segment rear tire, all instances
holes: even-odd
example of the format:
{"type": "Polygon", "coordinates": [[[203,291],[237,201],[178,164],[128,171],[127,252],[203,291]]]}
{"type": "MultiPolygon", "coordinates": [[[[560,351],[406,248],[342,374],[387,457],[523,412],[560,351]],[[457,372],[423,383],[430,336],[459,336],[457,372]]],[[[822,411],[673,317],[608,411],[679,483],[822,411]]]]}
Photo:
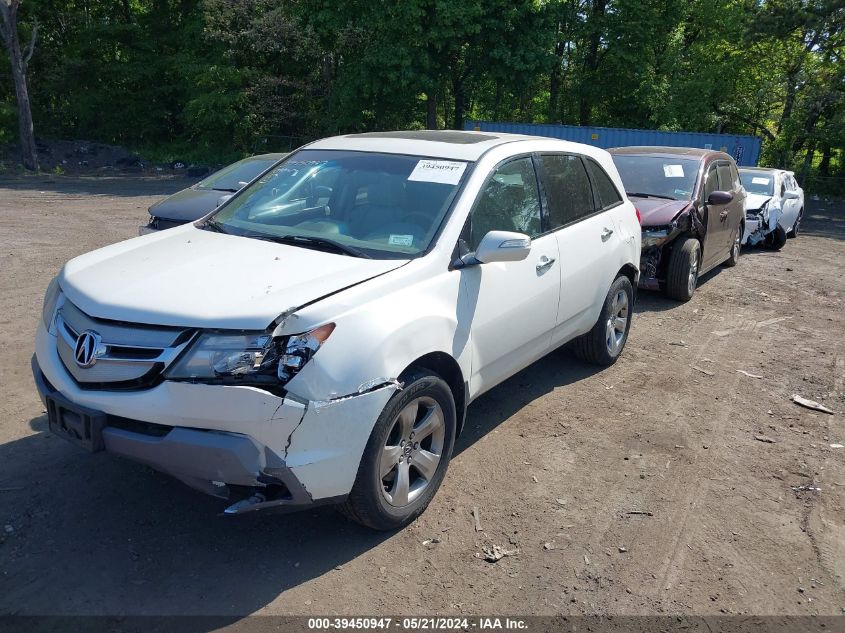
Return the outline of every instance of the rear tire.
{"type": "Polygon", "coordinates": [[[775,229],[775,230],[766,235],[765,242],[765,247],[770,250],[778,251],[786,244],[787,236],[785,229],[778,224],[775,229]]]}
{"type": "Polygon", "coordinates": [[[737,265],[741,250],[741,241],[744,230],[742,226],[737,228],[731,248],[729,258],[724,263],[724,267],[733,267],[737,265]]]}
{"type": "Polygon", "coordinates": [[[575,354],[583,361],[598,365],[607,366],[614,364],[624,349],[627,339],[633,312],[633,287],[629,278],[621,274],[613,283],[606,297],[602,310],[596,323],[589,332],[573,340],[572,347],[575,354]]]}
{"type": "Polygon", "coordinates": [[[378,418],[363,453],[354,485],[347,499],[338,509],[352,520],[372,529],[386,531],[398,529],[412,522],[424,511],[438,489],[446,473],[453,449],[456,429],[456,409],[452,393],[446,382],[439,375],[421,368],[412,370],[402,378],[405,387],[393,395],[378,418]]]}
{"type": "Polygon", "coordinates": [[[668,265],[665,292],[668,297],[683,302],[689,301],[692,297],[697,286],[698,273],[701,259],[701,247],[699,241],[693,238],[687,238],[674,245],[668,265]]]}
{"type": "Polygon", "coordinates": [[[788,239],[793,239],[797,237],[799,233],[800,224],[803,215],[804,209],[802,208],[799,212],[798,216],[793,226],[791,232],[787,236],[788,239]]]}

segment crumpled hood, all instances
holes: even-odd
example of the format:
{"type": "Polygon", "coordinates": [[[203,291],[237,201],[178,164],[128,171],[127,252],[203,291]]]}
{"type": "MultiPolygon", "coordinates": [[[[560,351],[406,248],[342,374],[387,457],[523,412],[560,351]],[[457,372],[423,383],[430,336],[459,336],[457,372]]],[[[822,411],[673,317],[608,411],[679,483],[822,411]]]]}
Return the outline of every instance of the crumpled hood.
{"type": "Polygon", "coordinates": [[[653,198],[646,198],[632,197],[631,200],[640,213],[642,226],[661,226],[670,224],[683,211],[692,204],[687,200],[672,200],[653,198]]]}
{"type": "Polygon", "coordinates": [[[773,196],[751,193],[747,193],[746,200],[746,210],[751,211],[760,209],[766,201],[771,200],[773,196]]]}
{"type": "Polygon", "coordinates": [[[232,193],[223,191],[209,190],[203,190],[188,188],[176,193],[153,205],[149,208],[149,213],[156,217],[173,221],[182,222],[194,221],[206,215],[216,209],[223,197],[231,197],[232,193]]]}
{"type": "Polygon", "coordinates": [[[402,266],[408,260],[371,260],[202,230],[187,225],[118,243],[78,257],[68,262],[60,272],[59,282],[67,298],[89,315],[105,319],[158,325],[236,329],[264,329],[284,311],[297,307],[402,266]]]}

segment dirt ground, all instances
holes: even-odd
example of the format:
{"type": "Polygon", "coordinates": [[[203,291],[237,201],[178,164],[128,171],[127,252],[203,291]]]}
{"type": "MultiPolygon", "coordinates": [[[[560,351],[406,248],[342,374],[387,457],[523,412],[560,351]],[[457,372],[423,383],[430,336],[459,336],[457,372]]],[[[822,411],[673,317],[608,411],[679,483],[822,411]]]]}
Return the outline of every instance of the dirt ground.
{"type": "Polygon", "coordinates": [[[813,202],[801,236],[778,253],[746,249],[737,267],[709,273],[691,303],[680,305],[643,291],[627,347],[617,365],[599,372],[557,351],[474,402],[444,485],[423,517],[396,534],[376,534],[346,521],[329,508],[288,515],[220,517],[223,505],[147,468],[102,453],[90,455],[48,433],[46,418],[30,376],[33,335],[47,282],[69,257],[135,235],[151,202],[186,185],[184,179],[54,177],[0,182],[0,569],[0,614],[215,614],[237,618],[252,613],[293,614],[840,614],[845,612],[845,449],[829,446],[845,442],[845,207],[813,202]],[[819,401],[838,412],[829,416],[798,407],[789,400],[794,393],[819,401]],[[493,543],[519,552],[492,564],[475,555],[493,543]],[[479,510],[481,531],[475,531],[472,508],[479,510]]]}

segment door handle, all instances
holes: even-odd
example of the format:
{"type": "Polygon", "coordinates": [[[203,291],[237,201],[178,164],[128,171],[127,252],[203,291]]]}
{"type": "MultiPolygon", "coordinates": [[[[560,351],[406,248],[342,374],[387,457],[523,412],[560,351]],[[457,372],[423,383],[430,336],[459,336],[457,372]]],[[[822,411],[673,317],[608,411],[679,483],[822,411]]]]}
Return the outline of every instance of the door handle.
{"type": "Polygon", "coordinates": [[[554,258],[549,258],[545,256],[541,256],[540,261],[535,268],[537,273],[541,274],[548,270],[555,262],[557,260],[554,258]]]}
{"type": "Polygon", "coordinates": [[[613,230],[606,227],[605,227],[601,235],[602,242],[606,242],[614,232],[613,230]]]}
{"type": "Polygon", "coordinates": [[[724,211],[720,212],[720,220],[724,221],[727,218],[728,214],[728,210],[722,210],[724,211]]]}

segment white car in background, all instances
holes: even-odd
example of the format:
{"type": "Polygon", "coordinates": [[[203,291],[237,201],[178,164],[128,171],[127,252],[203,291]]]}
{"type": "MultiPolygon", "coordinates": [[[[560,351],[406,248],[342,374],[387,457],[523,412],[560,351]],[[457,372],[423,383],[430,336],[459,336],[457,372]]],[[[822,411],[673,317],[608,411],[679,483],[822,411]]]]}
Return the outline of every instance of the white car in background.
{"type": "Polygon", "coordinates": [[[423,511],[442,482],[469,402],[552,350],[572,340],[576,354],[588,362],[609,366],[620,356],[628,335],[639,272],[641,228],[609,153],[594,147],[543,138],[455,131],[362,133],[320,140],[298,150],[238,192],[211,215],[201,220],[110,246],[70,260],[49,286],[37,332],[33,372],[53,432],[91,451],[103,450],[148,464],[210,494],[229,499],[228,514],[338,502],[351,518],[376,529],[393,529],[409,523],[423,511]]]}
{"type": "Polygon", "coordinates": [[[742,243],[751,245],[762,244],[768,248],[778,250],[783,247],[788,237],[797,237],[804,209],[804,193],[795,179],[793,172],[776,169],[743,167],[739,169],[740,176],[747,193],[746,206],[746,226],[742,243]]]}

